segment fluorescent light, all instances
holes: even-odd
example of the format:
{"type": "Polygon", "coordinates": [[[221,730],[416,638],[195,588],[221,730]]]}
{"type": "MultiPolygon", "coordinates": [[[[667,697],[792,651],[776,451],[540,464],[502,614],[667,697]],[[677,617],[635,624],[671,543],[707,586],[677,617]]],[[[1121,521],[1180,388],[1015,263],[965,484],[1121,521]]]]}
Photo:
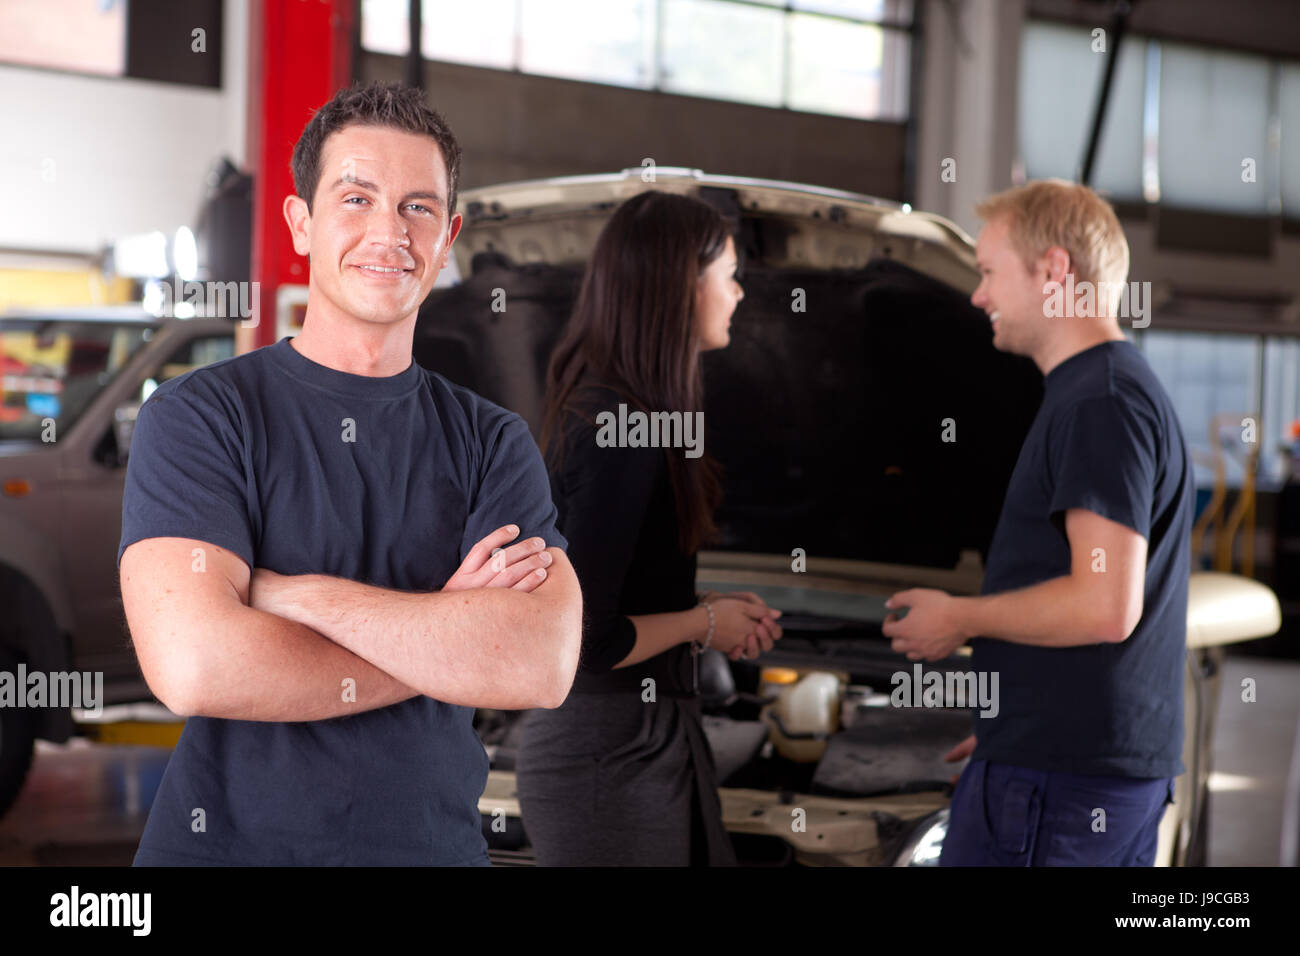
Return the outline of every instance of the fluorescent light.
{"type": "Polygon", "coordinates": [[[197,279],[198,269],[198,256],[196,240],[194,234],[188,226],[182,226],[176,232],[173,244],[173,261],[176,273],[182,281],[191,281],[197,279]]]}

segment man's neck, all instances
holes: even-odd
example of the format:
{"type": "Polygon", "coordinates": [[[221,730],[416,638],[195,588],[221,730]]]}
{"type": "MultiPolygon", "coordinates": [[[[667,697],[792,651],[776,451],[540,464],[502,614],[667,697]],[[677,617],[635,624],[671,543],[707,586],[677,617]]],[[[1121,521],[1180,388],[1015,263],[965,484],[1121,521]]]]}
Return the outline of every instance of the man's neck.
{"type": "Polygon", "coordinates": [[[1044,344],[1043,348],[1033,355],[1033,359],[1044,376],[1048,375],[1052,370],[1068,359],[1088,349],[1108,341],[1122,341],[1126,338],[1116,322],[1112,320],[1102,325],[1085,330],[1081,330],[1069,336],[1058,336],[1044,344]]]}
{"type": "Polygon", "coordinates": [[[370,377],[390,377],[404,372],[411,364],[415,314],[400,323],[388,325],[364,322],[351,318],[332,318],[319,311],[314,313],[309,304],[302,331],[290,342],[295,351],[317,364],[346,373],[370,377]]]}

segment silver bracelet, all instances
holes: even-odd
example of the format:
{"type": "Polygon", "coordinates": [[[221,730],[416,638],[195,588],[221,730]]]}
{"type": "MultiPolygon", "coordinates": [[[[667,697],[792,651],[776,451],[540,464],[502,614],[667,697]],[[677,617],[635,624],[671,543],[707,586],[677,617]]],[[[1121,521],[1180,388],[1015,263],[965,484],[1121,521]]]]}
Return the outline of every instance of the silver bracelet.
{"type": "Polygon", "coordinates": [[[710,602],[705,601],[700,603],[706,610],[709,620],[709,624],[706,638],[702,645],[697,642],[697,653],[707,649],[711,643],[715,628],[715,616],[710,602]]]}

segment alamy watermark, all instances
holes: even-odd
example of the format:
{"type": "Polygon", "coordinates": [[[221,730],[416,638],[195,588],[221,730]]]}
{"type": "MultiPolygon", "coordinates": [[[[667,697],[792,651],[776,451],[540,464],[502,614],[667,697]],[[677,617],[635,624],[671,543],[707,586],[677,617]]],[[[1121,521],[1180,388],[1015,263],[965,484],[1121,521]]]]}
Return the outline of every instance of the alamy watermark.
{"type": "Polygon", "coordinates": [[[85,710],[89,716],[98,717],[103,713],[103,672],[59,672],[28,671],[24,663],[19,663],[15,672],[0,671],[0,708],[73,708],[85,710]]]}
{"type": "Polygon", "coordinates": [[[1113,306],[1115,318],[1132,318],[1132,326],[1140,330],[1149,326],[1152,295],[1151,282],[1105,282],[1095,283],[1085,280],[1076,282],[1072,273],[1067,273],[1064,283],[1050,282],[1042,287],[1047,298],[1044,303],[1044,315],[1049,318],[1064,317],[1097,318],[1104,314],[1111,314],[1113,306]]]}
{"type": "Polygon", "coordinates": [[[67,893],[55,893],[50,897],[51,910],[49,920],[52,927],[115,927],[130,928],[134,936],[148,936],[151,931],[151,892],[83,892],[79,886],[74,884],[67,893]]]}
{"type": "Polygon", "coordinates": [[[703,453],[703,412],[647,412],[636,410],[629,412],[626,404],[620,402],[617,413],[606,410],[596,414],[596,422],[599,427],[596,438],[598,447],[645,447],[684,448],[686,458],[699,458],[703,453]]]}
{"type": "Polygon", "coordinates": [[[920,663],[915,663],[912,673],[897,671],[891,677],[891,684],[895,686],[889,698],[893,707],[965,708],[979,709],[981,718],[995,718],[1000,711],[999,698],[999,672],[925,671],[920,663]]]}
{"type": "Polygon", "coordinates": [[[243,320],[244,328],[256,327],[255,311],[260,299],[260,281],[204,281],[182,280],[175,276],[171,281],[158,281],[149,285],[146,290],[144,305],[147,310],[158,316],[236,318],[243,320]]]}

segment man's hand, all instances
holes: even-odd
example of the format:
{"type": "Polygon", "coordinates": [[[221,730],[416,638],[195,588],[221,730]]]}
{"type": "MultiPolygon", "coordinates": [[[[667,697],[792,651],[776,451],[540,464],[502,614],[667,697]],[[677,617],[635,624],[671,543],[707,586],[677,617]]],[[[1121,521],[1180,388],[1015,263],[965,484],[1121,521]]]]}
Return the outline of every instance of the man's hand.
{"type": "MultiPolygon", "coordinates": [[[[972,734],[953,747],[943,758],[944,762],[955,763],[967,758],[972,754],[976,746],[976,736],[972,734]]],[[[958,782],[960,774],[950,777],[950,781],[954,786],[958,782]]]]}
{"type": "MultiPolygon", "coordinates": [[[[509,588],[530,593],[546,579],[546,567],[552,563],[552,556],[545,551],[545,543],[539,536],[506,548],[502,547],[519,535],[519,527],[511,525],[496,530],[477,543],[468,553],[464,562],[441,590],[448,591],[482,588],[509,588]]],[[[292,611],[292,589],[295,583],[294,576],[281,575],[264,568],[256,568],[253,572],[250,585],[249,605],[253,608],[297,621],[292,611]]]]}
{"type": "Polygon", "coordinates": [[[281,575],[258,568],[251,599],[281,617],[309,628],[377,668],[410,690],[449,704],[507,710],[559,707],[569,692],[578,662],[582,631],[581,594],[576,575],[564,552],[557,547],[547,551],[550,562],[544,582],[537,573],[538,554],[530,543],[499,561],[500,572],[491,566],[492,541],[508,542],[519,530],[512,527],[479,542],[450,583],[455,593],[399,591],[321,574],[281,575]],[[529,576],[537,577],[540,586],[519,583],[529,576]]]}
{"type": "Polygon", "coordinates": [[[530,592],[543,582],[552,559],[542,538],[536,537],[508,547],[504,547],[519,535],[519,528],[513,524],[496,530],[477,543],[469,552],[464,561],[441,590],[448,591],[490,587],[507,587],[526,592],[530,592]]]}
{"type": "Polygon", "coordinates": [[[885,607],[892,611],[902,607],[911,609],[903,620],[894,614],[888,615],[882,625],[882,633],[891,640],[892,650],[905,654],[908,660],[938,661],[947,657],[974,635],[967,632],[961,618],[957,599],[940,590],[916,588],[896,593],[885,602],[885,607]]]}

